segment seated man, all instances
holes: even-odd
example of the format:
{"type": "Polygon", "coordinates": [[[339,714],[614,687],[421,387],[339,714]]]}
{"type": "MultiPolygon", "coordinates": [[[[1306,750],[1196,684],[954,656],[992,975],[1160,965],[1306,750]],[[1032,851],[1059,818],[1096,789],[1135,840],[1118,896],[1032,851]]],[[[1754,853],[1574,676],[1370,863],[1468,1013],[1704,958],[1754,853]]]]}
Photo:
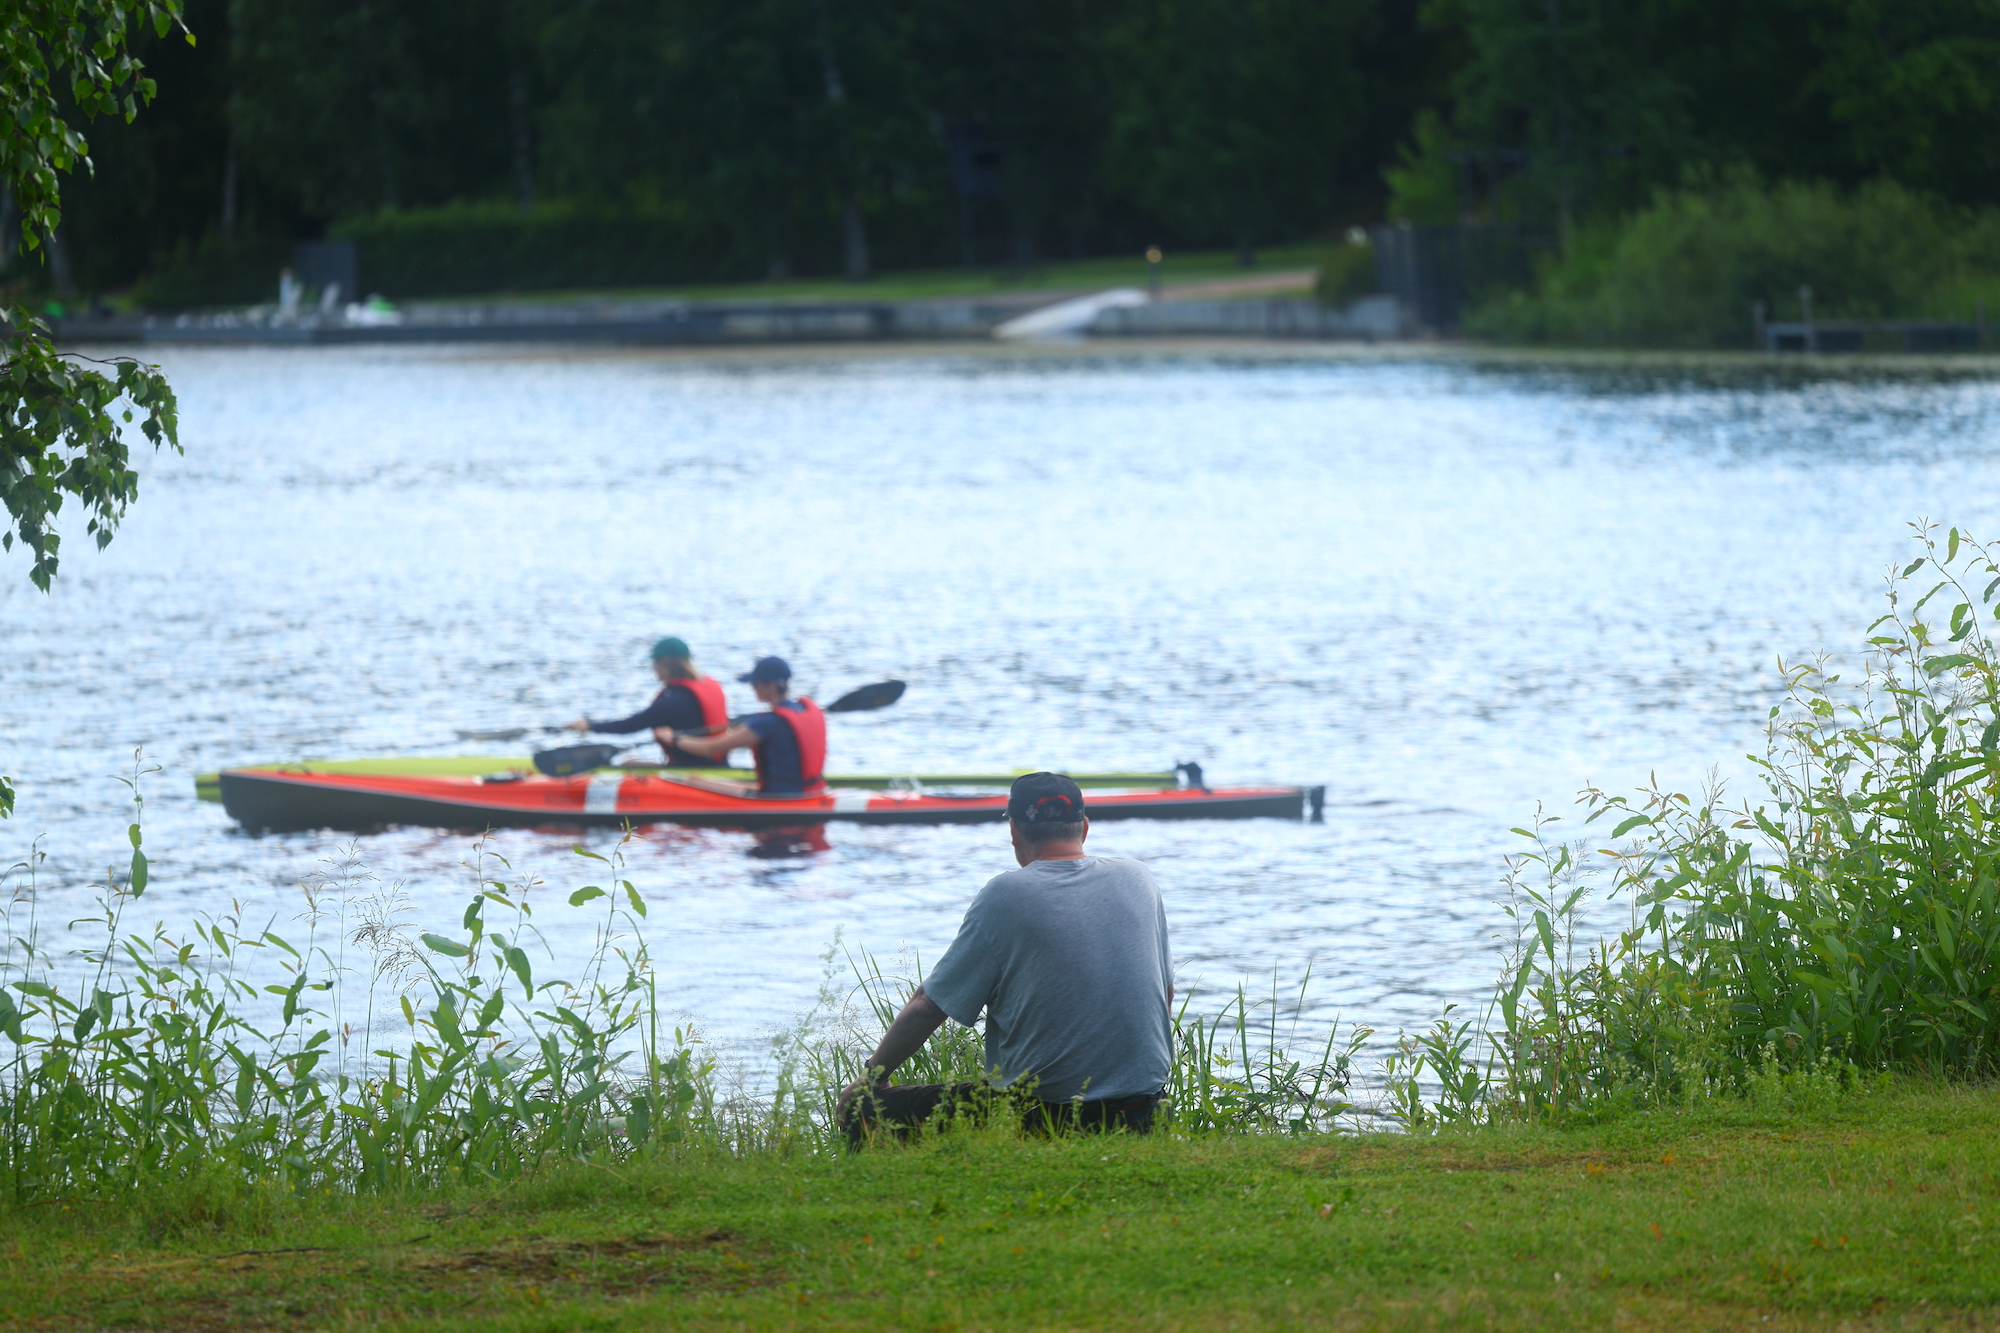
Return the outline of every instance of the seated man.
{"type": "Polygon", "coordinates": [[[662,743],[710,760],[723,760],[734,749],[747,748],[753,751],[760,793],[772,795],[799,795],[821,791],[826,747],[826,716],[810,698],[788,699],[791,670],[782,658],[767,655],[737,679],[753,686],[757,699],[771,705],[771,711],[739,718],[719,734],[697,738],[667,729],[655,733],[662,743]]]}
{"type": "Polygon", "coordinates": [[[975,897],[952,944],[892,1024],[868,1062],[869,1076],[844,1091],[836,1118],[857,1146],[871,1128],[907,1132],[945,1102],[976,1109],[995,1089],[1020,1084],[1032,1097],[1024,1107],[1027,1127],[1148,1130],[1172,1065],[1171,960],[1162,898],[1149,869],[1134,859],[1089,857],[1083,849],[1089,826],[1081,790],[1068,778],[1043,771],[1016,779],[1009,794],[1008,823],[1018,869],[994,876],[975,897]],[[969,1026],[985,1011],[987,1084],[888,1086],[888,1075],[918,1050],[947,1017],[969,1026]]]}
{"type": "Polygon", "coordinates": [[[652,651],[652,668],[663,687],[647,707],[630,716],[613,721],[578,719],[565,725],[569,730],[621,735],[651,728],[662,747],[666,766],[710,766],[713,761],[672,745],[673,734],[697,736],[722,731],[729,723],[725,697],[720,683],[699,673],[693,665],[689,648],[681,638],[669,636],[656,641],[652,651]]]}

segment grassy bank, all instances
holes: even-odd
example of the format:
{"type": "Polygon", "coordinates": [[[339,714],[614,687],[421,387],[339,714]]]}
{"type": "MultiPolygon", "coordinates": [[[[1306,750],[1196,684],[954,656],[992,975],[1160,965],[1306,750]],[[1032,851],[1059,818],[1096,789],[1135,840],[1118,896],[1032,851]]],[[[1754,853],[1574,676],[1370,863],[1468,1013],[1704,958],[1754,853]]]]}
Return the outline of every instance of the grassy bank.
{"type": "MultiPolygon", "coordinates": [[[[1095,291],[1118,286],[1147,287],[1150,268],[1141,254],[1039,264],[1024,272],[988,267],[885,271],[862,283],[836,277],[667,285],[618,289],[582,288],[473,294],[458,299],[556,302],[595,297],[662,297],[730,301],[797,300],[846,301],[906,300],[1003,295],[1016,292],[1095,291]]],[[[1303,272],[1320,263],[1322,247],[1291,246],[1260,250],[1256,268],[1242,269],[1233,250],[1176,252],[1165,259],[1162,275],[1168,290],[1189,285],[1254,279],[1289,270],[1302,271],[1297,284],[1287,295],[1307,295],[1312,288],[1314,277],[1303,272]]]]}
{"type": "Polygon", "coordinates": [[[1776,1095],[1581,1128],[1515,1125],[1436,1135],[1023,1140],[992,1131],[958,1131],[915,1147],[843,1156],[702,1154],[615,1169],[561,1165],[507,1187],[340,1199],[165,1188],[99,1204],[62,1203],[10,1214],[1,1225],[10,1258],[0,1297],[9,1325],[27,1328],[326,1328],[371,1325],[496,1329],[815,1326],[868,1328],[1181,1327],[1768,1329],[1993,1327],[2000,1276],[2000,1091],[1890,1083],[1804,1107],[1776,1095]]]}
{"type": "MultiPolygon", "coordinates": [[[[993,265],[888,270],[859,282],[835,276],[717,282],[632,279],[624,281],[578,279],[514,286],[474,267],[455,280],[445,277],[418,284],[398,282],[398,270],[371,273],[364,264],[361,280],[364,291],[382,291],[393,299],[537,302],[665,298],[726,301],[800,300],[838,302],[992,297],[1027,292],[1090,292],[1118,286],[1147,287],[1151,273],[1142,254],[1135,254],[1036,264],[1025,270],[993,265]]],[[[289,250],[267,246],[250,253],[228,280],[175,269],[158,274],[134,291],[129,304],[161,311],[275,301],[278,270],[290,262],[289,250]]],[[[1167,290],[1269,278],[1274,274],[1297,273],[1297,282],[1275,292],[1259,290],[1254,295],[1309,296],[1324,247],[1292,244],[1258,251],[1256,267],[1241,268],[1234,250],[1174,252],[1166,256],[1161,275],[1167,290]]]]}

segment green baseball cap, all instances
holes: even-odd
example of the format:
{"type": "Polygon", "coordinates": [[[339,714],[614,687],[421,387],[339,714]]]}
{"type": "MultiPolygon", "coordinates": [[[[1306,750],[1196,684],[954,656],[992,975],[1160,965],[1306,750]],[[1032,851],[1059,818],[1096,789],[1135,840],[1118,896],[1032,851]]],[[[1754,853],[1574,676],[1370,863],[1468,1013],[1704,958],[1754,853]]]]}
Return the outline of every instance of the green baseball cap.
{"type": "Polygon", "coordinates": [[[684,640],[673,636],[660,638],[653,646],[651,652],[651,659],[656,660],[667,658],[691,658],[692,654],[684,640]]]}

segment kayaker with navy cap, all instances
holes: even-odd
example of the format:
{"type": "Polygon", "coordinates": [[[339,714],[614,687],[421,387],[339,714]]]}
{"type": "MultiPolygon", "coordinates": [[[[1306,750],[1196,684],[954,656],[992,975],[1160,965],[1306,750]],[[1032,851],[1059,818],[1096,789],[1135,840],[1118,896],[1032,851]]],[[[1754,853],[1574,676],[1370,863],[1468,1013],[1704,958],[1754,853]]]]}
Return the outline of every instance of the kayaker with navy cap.
{"type": "Polygon", "coordinates": [[[758,789],[764,795],[794,795],[821,790],[827,745],[825,715],[810,698],[789,698],[791,668],[780,656],[760,657],[750,670],[737,679],[752,686],[758,700],[770,705],[770,711],[738,718],[723,732],[708,736],[666,735],[661,741],[710,760],[723,760],[733,749],[752,749],[758,776],[758,789]]]}
{"type": "Polygon", "coordinates": [[[714,762],[672,743],[676,734],[685,738],[720,732],[730,725],[722,684],[696,671],[688,645],[679,637],[667,636],[654,643],[651,655],[652,667],[663,687],[648,706],[627,717],[606,722],[584,718],[566,724],[571,731],[625,734],[650,729],[661,744],[665,763],[670,766],[709,766],[714,762]]]}
{"type": "Polygon", "coordinates": [[[940,957],[865,1063],[869,1074],[843,1092],[835,1119],[857,1147],[874,1131],[905,1136],[944,1107],[955,1113],[985,1115],[1002,1089],[1009,1089],[1027,1129],[1149,1130],[1172,1065],[1172,965],[1162,896],[1148,868],[1140,861],[1085,854],[1089,824],[1082,790],[1066,776],[1041,771],[1015,780],[1006,811],[1017,869],[996,875],[975,896],[950,947],[940,957]],[[947,1017],[969,1028],[984,1011],[986,1082],[890,1086],[890,1074],[918,1050],[947,1017]]]}

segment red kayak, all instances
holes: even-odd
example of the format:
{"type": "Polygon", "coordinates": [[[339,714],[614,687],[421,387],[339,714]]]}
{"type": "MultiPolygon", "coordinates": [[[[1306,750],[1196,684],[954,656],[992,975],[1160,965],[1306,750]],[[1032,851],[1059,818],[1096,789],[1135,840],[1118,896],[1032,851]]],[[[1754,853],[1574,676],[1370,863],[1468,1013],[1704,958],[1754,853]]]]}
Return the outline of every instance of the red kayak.
{"type": "MultiPolygon", "coordinates": [[[[397,825],[461,828],[634,825],[660,823],[756,828],[843,821],[876,824],[993,823],[1004,816],[1005,788],[931,788],[920,780],[882,781],[880,787],[855,786],[856,778],[812,795],[770,796],[740,790],[737,784],[654,769],[607,768],[563,778],[513,769],[481,775],[344,771],[349,765],[286,764],[225,770],[218,775],[221,799],[229,815],[248,828],[365,830],[397,825]]],[[[1212,788],[1174,785],[1167,782],[1112,787],[1094,779],[1087,799],[1091,818],[1217,819],[1318,817],[1324,789],[1283,786],[1212,788]]]]}

